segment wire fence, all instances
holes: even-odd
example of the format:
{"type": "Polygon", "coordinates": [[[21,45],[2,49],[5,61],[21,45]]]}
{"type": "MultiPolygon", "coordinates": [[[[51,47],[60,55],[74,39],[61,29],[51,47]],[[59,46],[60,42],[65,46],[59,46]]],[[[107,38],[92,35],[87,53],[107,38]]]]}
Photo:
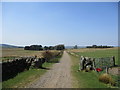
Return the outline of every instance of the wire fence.
{"type": "Polygon", "coordinates": [[[99,58],[95,58],[95,66],[96,68],[100,68],[104,69],[109,68],[115,66],[115,57],[113,56],[111,57],[99,58]]]}

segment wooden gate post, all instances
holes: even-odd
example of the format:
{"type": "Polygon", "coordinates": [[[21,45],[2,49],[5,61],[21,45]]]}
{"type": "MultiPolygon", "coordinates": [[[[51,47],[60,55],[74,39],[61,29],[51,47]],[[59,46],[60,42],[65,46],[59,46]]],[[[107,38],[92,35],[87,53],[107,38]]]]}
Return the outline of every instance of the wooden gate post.
{"type": "Polygon", "coordinates": [[[112,56],[113,62],[113,66],[115,66],[115,56],[112,56]]]}
{"type": "Polygon", "coordinates": [[[93,63],[92,61],[93,65],[93,70],[97,70],[95,68],[95,58],[93,58],[93,63]]]}
{"type": "Polygon", "coordinates": [[[106,65],[106,72],[108,75],[108,67],[106,65]]]}

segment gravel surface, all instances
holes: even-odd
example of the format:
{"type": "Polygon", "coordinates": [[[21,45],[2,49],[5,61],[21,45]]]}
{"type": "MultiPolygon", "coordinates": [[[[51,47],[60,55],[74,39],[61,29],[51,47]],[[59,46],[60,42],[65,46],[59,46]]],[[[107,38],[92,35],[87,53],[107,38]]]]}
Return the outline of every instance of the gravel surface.
{"type": "Polygon", "coordinates": [[[110,73],[112,75],[120,75],[120,67],[113,67],[115,68],[110,68],[108,69],[108,73],[110,73]]]}
{"type": "Polygon", "coordinates": [[[71,68],[71,59],[67,52],[65,50],[63,54],[63,55],[60,61],[60,63],[58,63],[54,64],[52,68],[48,71],[36,81],[28,85],[26,88],[72,88],[72,83],[71,68]]]}

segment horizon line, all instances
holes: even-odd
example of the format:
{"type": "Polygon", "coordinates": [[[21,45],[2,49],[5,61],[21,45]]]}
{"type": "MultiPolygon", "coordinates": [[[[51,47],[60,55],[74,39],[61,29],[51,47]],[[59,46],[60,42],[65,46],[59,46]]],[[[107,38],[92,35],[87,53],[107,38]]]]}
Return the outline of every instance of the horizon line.
{"type": "MultiPolygon", "coordinates": [[[[19,45],[13,44],[3,43],[1,44],[0,42],[0,45],[4,44],[8,45],[17,46],[25,47],[24,46],[36,45],[49,46],[53,46],[60,45],[62,44],[49,45],[36,44],[24,45],[19,45]]],[[[106,45],[98,44],[86,45],[76,45],[78,44],[72,45],[67,45],[63,44],[63,45],[68,46],[76,46],[74,45],[81,46],[92,46],[93,45],[102,46],[100,45],[105,46],[120,46],[120,45],[106,45]]]]}

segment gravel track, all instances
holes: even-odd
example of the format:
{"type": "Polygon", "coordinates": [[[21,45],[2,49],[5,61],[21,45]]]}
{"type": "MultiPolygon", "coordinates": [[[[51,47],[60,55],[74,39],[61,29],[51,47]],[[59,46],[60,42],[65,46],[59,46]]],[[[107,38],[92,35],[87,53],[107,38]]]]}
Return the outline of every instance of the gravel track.
{"type": "Polygon", "coordinates": [[[28,85],[27,88],[72,88],[72,83],[71,68],[71,59],[67,52],[65,50],[63,54],[63,55],[60,61],[60,63],[58,63],[54,64],[52,68],[48,71],[36,81],[31,84],[28,85]]]}

